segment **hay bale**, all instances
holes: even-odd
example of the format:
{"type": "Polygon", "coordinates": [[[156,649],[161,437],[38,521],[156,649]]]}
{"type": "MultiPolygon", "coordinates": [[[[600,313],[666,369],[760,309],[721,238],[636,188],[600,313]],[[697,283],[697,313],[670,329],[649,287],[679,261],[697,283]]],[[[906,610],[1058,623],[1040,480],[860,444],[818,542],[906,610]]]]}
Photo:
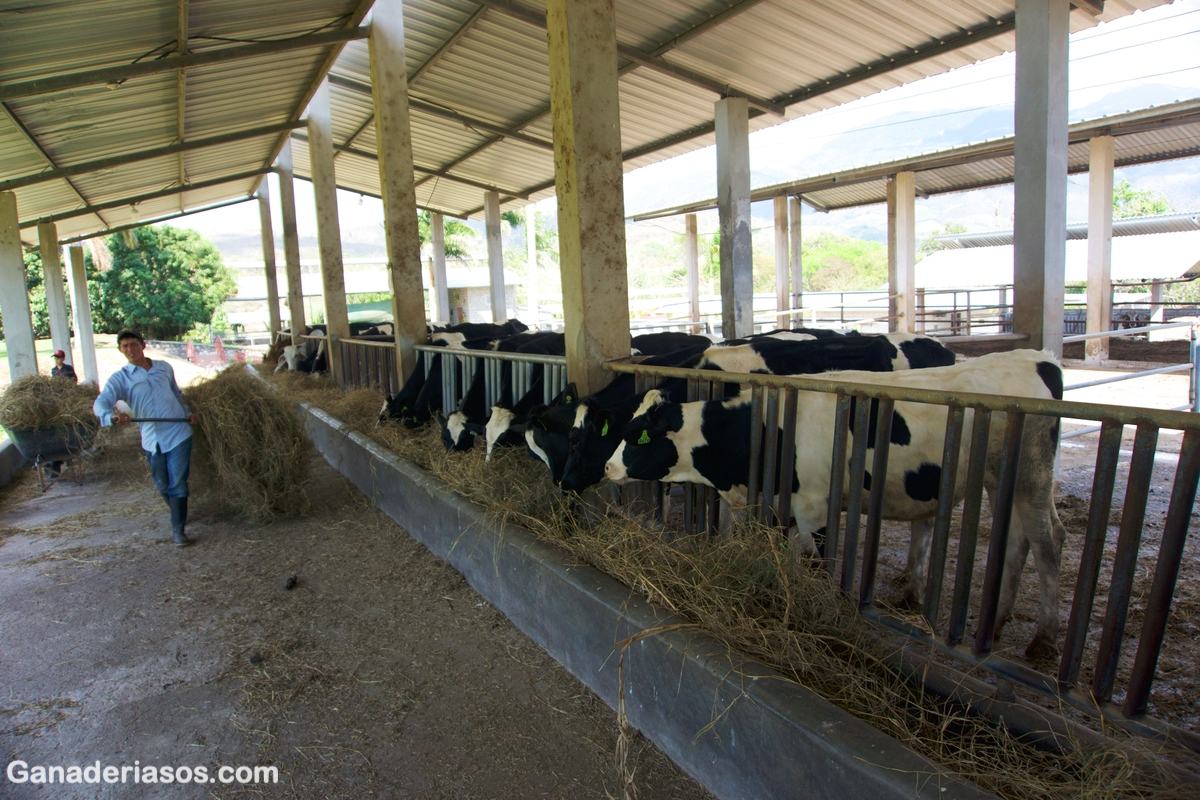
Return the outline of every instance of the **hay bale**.
{"type": "Polygon", "coordinates": [[[16,429],[94,427],[99,423],[91,410],[98,393],[92,384],[78,384],[68,379],[54,378],[39,374],[25,376],[12,383],[0,397],[0,425],[10,430],[16,429]]]}
{"type": "Polygon", "coordinates": [[[232,366],[210,379],[193,385],[184,391],[186,402],[200,419],[197,454],[201,468],[209,472],[224,501],[241,515],[255,519],[265,519],[299,512],[304,509],[303,486],[308,476],[312,448],[291,402],[242,366],[232,366]]]}

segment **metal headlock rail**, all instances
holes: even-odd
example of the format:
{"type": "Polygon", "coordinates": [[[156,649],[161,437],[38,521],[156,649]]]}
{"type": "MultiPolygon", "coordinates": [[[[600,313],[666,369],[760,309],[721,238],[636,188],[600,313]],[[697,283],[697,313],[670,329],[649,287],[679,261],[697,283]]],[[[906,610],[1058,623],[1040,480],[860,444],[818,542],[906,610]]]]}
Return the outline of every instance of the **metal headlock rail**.
{"type": "MultiPolygon", "coordinates": [[[[989,670],[1002,681],[1026,687],[1125,730],[1150,737],[1177,742],[1200,753],[1200,735],[1145,715],[1163,641],[1200,474],[1200,416],[1191,413],[1075,402],[879,386],[818,378],[739,374],[644,366],[616,360],[604,366],[613,372],[634,374],[646,388],[663,377],[688,379],[689,398],[721,397],[724,382],[751,388],[750,461],[763,467],[749,470],[748,510],[766,522],[789,527],[791,492],[782,492],[773,510],[763,486],[791,486],[794,469],[797,392],[811,391],[837,394],[826,540],[826,568],[846,593],[853,593],[858,562],[858,601],[866,618],[967,664],[989,670]],[[991,652],[1016,483],[1022,433],[1026,415],[1095,420],[1101,427],[1086,535],[1058,673],[1047,674],[991,652]],[[923,601],[924,624],[917,626],[874,606],[884,496],[892,414],[896,402],[935,404],[947,407],[944,450],[928,580],[923,601]],[[1112,702],[1128,615],[1159,429],[1183,430],[1184,435],[1152,584],[1122,706],[1112,702]],[[1094,657],[1094,677],[1089,688],[1078,686],[1102,564],[1123,428],[1127,424],[1137,427],[1102,633],[1094,657]],[[1005,414],[1004,444],[975,638],[969,645],[965,636],[975,564],[991,415],[1005,414]],[[958,556],[947,620],[939,619],[966,408],[973,410],[958,556]],[[867,436],[855,436],[846,480],[851,403],[856,399],[854,430],[867,431],[873,398],[878,400],[877,432],[868,497],[863,493],[867,436]],[[782,429],[782,452],[777,454],[776,436],[762,436],[765,430],[782,429]],[[844,500],[847,520],[842,530],[844,500]]],[[[980,699],[1008,722],[1021,714],[1044,727],[1047,710],[1029,717],[1028,708],[1002,700],[1002,694],[980,699]]],[[[955,691],[971,681],[963,676],[955,691]]]]}
{"type": "Polygon", "coordinates": [[[443,412],[447,415],[455,412],[460,401],[469,387],[478,369],[484,368],[485,390],[485,404],[489,409],[499,401],[503,389],[502,378],[504,361],[512,364],[512,395],[514,402],[526,394],[537,379],[538,367],[542,367],[543,391],[543,403],[547,404],[565,388],[567,383],[567,362],[564,356],[538,355],[420,345],[413,348],[423,354],[423,367],[428,377],[435,357],[442,356],[441,368],[443,412]]]}
{"type": "Polygon", "coordinates": [[[348,338],[336,336],[330,337],[333,346],[337,348],[341,374],[340,379],[342,389],[357,388],[376,388],[390,395],[398,392],[401,386],[396,366],[397,350],[394,340],[390,337],[380,337],[377,341],[359,337],[348,338]]]}

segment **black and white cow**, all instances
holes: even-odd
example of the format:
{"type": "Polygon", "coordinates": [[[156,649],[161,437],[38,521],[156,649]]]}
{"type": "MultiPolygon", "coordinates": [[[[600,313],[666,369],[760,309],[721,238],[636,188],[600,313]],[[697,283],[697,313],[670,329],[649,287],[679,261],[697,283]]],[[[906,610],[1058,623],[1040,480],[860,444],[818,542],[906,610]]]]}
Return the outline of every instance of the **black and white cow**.
{"type": "Polygon", "coordinates": [[[484,339],[501,339],[510,337],[528,330],[527,326],[518,319],[510,319],[503,323],[460,323],[452,326],[434,327],[430,329],[429,338],[429,343],[443,343],[453,347],[460,346],[466,341],[484,339]]]}
{"type": "Polygon", "coordinates": [[[664,355],[682,350],[711,346],[712,341],[709,337],[679,332],[658,332],[631,337],[631,352],[633,356],[653,356],[664,355]]]}
{"type": "MultiPolygon", "coordinates": [[[[694,482],[714,487],[732,505],[746,505],[749,470],[750,391],[730,399],[679,404],[667,401],[657,390],[647,393],[632,420],[621,430],[621,443],[606,464],[606,475],[617,483],[630,479],[694,482]]],[[[1025,420],[1010,535],[997,620],[997,634],[1011,615],[1024,562],[1032,548],[1041,586],[1041,604],[1037,632],[1026,653],[1043,659],[1057,653],[1059,564],[1065,533],[1054,506],[1054,475],[1059,431],[1057,419],[1031,415],[1025,420]]],[[[939,405],[897,402],[894,410],[883,509],[885,519],[914,521],[931,519],[936,514],[947,410],[939,405]]],[[[836,374],[836,379],[867,384],[1050,399],[1062,399],[1062,372],[1053,355],[1045,351],[1022,350],[985,356],[955,366],[888,373],[853,371],[836,374]]],[[[811,536],[824,526],[827,516],[836,394],[801,391],[798,395],[795,443],[795,477],[791,504],[800,546],[812,552],[811,536]]],[[[923,538],[910,544],[908,594],[918,598],[925,585],[929,554],[928,526],[914,527],[914,536],[923,538]]],[[[990,494],[996,489],[1006,417],[993,413],[985,482],[990,494]]],[[[964,437],[956,481],[956,502],[963,498],[971,437],[964,437]]],[[[866,464],[873,463],[874,423],[868,432],[866,464]]],[[[967,408],[964,423],[969,431],[974,412],[967,408]]]]}
{"type": "MultiPolygon", "coordinates": [[[[708,348],[697,358],[667,365],[729,372],[786,375],[812,374],[849,369],[883,372],[943,366],[954,363],[955,355],[930,337],[897,333],[875,336],[839,336],[804,339],[783,339],[765,335],[733,345],[718,345],[708,348]]],[[[619,443],[619,432],[640,405],[640,396],[634,395],[632,375],[622,375],[595,397],[582,399],[574,409],[572,422],[564,432],[565,412],[555,412],[532,432],[540,451],[529,448],[546,462],[565,491],[580,491],[604,478],[604,465],[619,443]],[[562,467],[558,470],[552,460],[564,453],[562,467]]],[[[674,401],[682,401],[686,383],[680,379],[669,379],[659,388],[674,401]]],[[[726,384],[726,397],[738,394],[738,384],[726,384]]]]}

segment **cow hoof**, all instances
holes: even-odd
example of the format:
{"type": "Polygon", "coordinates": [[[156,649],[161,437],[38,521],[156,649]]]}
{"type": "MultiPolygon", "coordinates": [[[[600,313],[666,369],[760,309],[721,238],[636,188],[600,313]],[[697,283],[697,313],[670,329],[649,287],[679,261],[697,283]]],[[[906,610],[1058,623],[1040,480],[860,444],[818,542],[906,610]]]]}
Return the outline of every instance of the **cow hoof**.
{"type": "Polygon", "coordinates": [[[1051,662],[1057,659],[1059,655],[1059,651],[1054,642],[1047,637],[1041,635],[1037,635],[1025,650],[1025,654],[1028,659],[1035,662],[1051,662]]]}
{"type": "Polygon", "coordinates": [[[923,607],[923,601],[914,593],[910,591],[906,591],[899,603],[899,609],[906,611],[920,611],[923,607]]]}

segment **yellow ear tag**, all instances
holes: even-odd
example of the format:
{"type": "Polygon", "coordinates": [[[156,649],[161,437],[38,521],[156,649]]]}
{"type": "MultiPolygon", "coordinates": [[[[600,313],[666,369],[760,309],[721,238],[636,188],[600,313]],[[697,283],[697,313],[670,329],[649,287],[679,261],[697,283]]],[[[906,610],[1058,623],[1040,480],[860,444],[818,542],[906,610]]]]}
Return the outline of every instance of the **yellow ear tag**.
{"type": "Polygon", "coordinates": [[[602,431],[602,436],[606,436],[609,430],[609,423],[610,422],[606,421],[603,426],[602,431]]]}
{"type": "Polygon", "coordinates": [[[648,430],[643,430],[643,431],[637,442],[640,445],[646,444],[650,442],[650,438],[648,434],[648,430]]]}

